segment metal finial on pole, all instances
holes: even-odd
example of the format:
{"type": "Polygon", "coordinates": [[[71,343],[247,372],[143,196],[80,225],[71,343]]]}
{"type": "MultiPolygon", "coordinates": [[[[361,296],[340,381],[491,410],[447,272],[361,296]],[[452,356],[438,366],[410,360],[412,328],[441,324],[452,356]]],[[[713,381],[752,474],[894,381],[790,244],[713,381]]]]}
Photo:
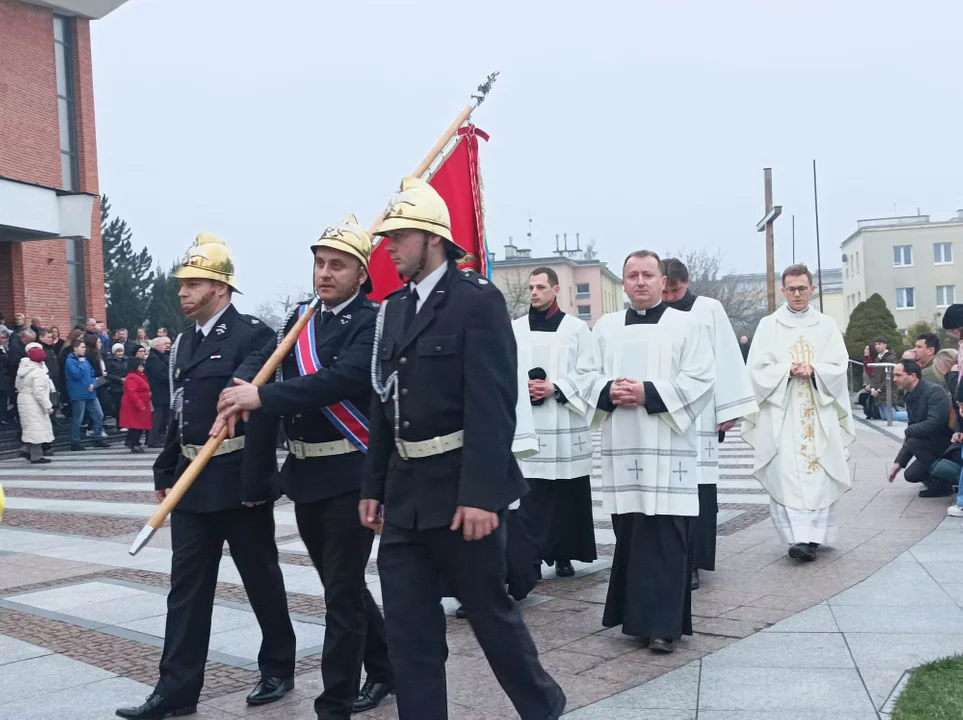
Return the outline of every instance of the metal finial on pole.
{"type": "Polygon", "coordinates": [[[824,310],[821,264],[821,255],[819,225],[816,164],[816,160],[813,158],[813,175],[814,197],[815,220],[816,234],[817,264],[818,285],[820,309],[820,313],[824,310]]]}
{"type": "Polygon", "coordinates": [[[475,109],[483,103],[491,89],[499,74],[499,71],[495,71],[487,76],[485,82],[478,86],[477,90],[479,94],[471,96],[475,103],[475,109]]]}

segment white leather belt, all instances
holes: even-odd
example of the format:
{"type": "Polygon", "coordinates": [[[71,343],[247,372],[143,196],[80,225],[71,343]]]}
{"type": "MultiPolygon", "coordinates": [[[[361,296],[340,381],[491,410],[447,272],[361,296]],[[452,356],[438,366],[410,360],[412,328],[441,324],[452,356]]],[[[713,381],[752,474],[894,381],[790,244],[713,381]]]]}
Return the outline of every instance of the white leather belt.
{"type": "MultiPolygon", "coordinates": [[[[244,448],[245,444],[245,436],[225,439],[211,456],[214,457],[235,452],[244,448]]],[[[200,452],[204,446],[198,445],[183,444],[181,448],[181,453],[186,459],[193,460],[200,452]]]]}
{"type": "Polygon", "coordinates": [[[296,440],[288,440],[288,449],[297,459],[302,460],[308,458],[326,457],[342,455],[358,451],[358,448],[346,439],[341,440],[317,443],[312,443],[296,440]]]}
{"type": "Polygon", "coordinates": [[[432,438],[428,440],[411,442],[399,440],[395,442],[399,455],[403,459],[423,458],[442,454],[462,447],[464,443],[463,431],[457,431],[444,436],[432,438]]]}

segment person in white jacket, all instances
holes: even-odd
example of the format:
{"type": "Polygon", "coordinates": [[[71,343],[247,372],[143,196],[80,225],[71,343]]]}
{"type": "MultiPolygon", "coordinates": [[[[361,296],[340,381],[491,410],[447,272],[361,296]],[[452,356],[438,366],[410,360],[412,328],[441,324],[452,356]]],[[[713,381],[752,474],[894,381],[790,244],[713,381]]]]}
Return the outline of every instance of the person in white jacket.
{"type": "Polygon", "coordinates": [[[52,461],[43,454],[43,443],[53,443],[54,437],[50,416],[54,412],[50,397],[50,381],[45,362],[45,351],[39,343],[33,342],[26,346],[27,357],[21,360],[16,376],[15,385],[18,395],[18,408],[21,420],[22,442],[27,446],[30,462],[34,464],[46,464],[52,461]]]}

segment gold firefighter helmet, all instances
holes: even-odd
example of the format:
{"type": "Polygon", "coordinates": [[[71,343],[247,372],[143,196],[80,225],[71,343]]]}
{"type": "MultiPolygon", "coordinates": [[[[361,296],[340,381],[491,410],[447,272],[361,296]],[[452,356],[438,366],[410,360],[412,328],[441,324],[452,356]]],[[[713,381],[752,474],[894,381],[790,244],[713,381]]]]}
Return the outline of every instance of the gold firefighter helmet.
{"type": "Polygon", "coordinates": [[[394,230],[415,229],[438,235],[449,242],[457,260],[464,257],[467,252],[455,243],[452,236],[450,216],[447,206],[439,194],[424,180],[414,177],[406,177],[402,180],[400,189],[392,198],[386,210],[384,219],[376,231],[376,235],[384,235],[394,230]]]}
{"type": "Polygon", "coordinates": [[[182,264],[172,275],[177,279],[205,279],[219,281],[227,284],[234,292],[241,293],[235,284],[235,267],[226,243],[223,239],[209,233],[200,233],[196,238],[193,244],[185,254],[182,264]]]}
{"type": "MultiPolygon", "coordinates": [[[[313,254],[319,247],[326,247],[346,253],[358,259],[367,273],[369,268],[369,262],[372,250],[372,243],[366,230],[360,226],[355,215],[349,215],[346,219],[334,226],[326,229],[319,240],[310,247],[313,254]]],[[[370,275],[361,287],[361,292],[367,294],[371,292],[373,287],[370,275]]]]}

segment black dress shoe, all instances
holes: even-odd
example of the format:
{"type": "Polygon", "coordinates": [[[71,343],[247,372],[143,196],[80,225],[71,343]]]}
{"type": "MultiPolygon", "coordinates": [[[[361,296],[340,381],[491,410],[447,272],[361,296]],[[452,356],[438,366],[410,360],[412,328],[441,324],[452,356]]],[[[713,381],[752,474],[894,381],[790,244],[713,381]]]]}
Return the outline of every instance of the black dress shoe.
{"type": "Polygon", "coordinates": [[[378,682],[366,680],[359,694],[358,698],[353,704],[352,709],[352,713],[359,713],[371,710],[377,707],[388,697],[393,694],[394,690],[393,683],[387,682],[378,682]]]}
{"type": "Polygon", "coordinates": [[[936,498],[949,496],[955,494],[951,487],[947,486],[937,486],[933,487],[928,487],[920,491],[917,495],[921,498],[936,498]]]}
{"type": "Polygon", "coordinates": [[[248,696],[246,700],[248,705],[263,705],[272,703],[277,701],[284,697],[288,692],[294,688],[294,678],[284,678],[272,677],[262,679],[248,696]]]}
{"type": "Polygon", "coordinates": [[[139,707],[121,708],[116,710],[115,714],[119,717],[131,720],[158,720],[171,717],[181,717],[196,714],[197,710],[196,705],[178,707],[170,703],[160,695],[155,693],[148,697],[145,703],[139,707]]]}
{"type": "Polygon", "coordinates": [[[804,562],[810,562],[816,560],[815,550],[807,543],[798,543],[791,546],[788,552],[790,558],[804,562]]]}
{"type": "Polygon", "coordinates": [[[557,577],[572,577],[575,573],[573,566],[569,560],[557,560],[555,563],[556,573],[557,577]]]}
{"type": "Polygon", "coordinates": [[[468,615],[461,604],[455,611],[455,617],[459,619],[467,619],[468,615]]]}
{"type": "Polygon", "coordinates": [[[666,654],[674,652],[675,648],[672,639],[652,638],[649,644],[649,649],[655,652],[666,654]]]}
{"type": "Polygon", "coordinates": [[[53,462],[52,460],[46,457],[43,457],[38,459],[29,461],[32,464],[49,464],[53,462]]]}
{"type": "Polygon", "coordinates": [[[100,440],[95,441],[93,445],[96,448],[108,448],[108,444],[102,439],[98,439],[100,440]]]}
{"type": "Polygon", "coordinates": [[[690,589],[694,590],[698,589],[701,585],[699,573],[699,569],[694,569],[691,574],[690,589]]]}
{"type": "Polygon", "coordinates": [[[70,447],[70,451],[86,451],[86,447],[83,444],[79,443],[72,443],[70,447]]]}

